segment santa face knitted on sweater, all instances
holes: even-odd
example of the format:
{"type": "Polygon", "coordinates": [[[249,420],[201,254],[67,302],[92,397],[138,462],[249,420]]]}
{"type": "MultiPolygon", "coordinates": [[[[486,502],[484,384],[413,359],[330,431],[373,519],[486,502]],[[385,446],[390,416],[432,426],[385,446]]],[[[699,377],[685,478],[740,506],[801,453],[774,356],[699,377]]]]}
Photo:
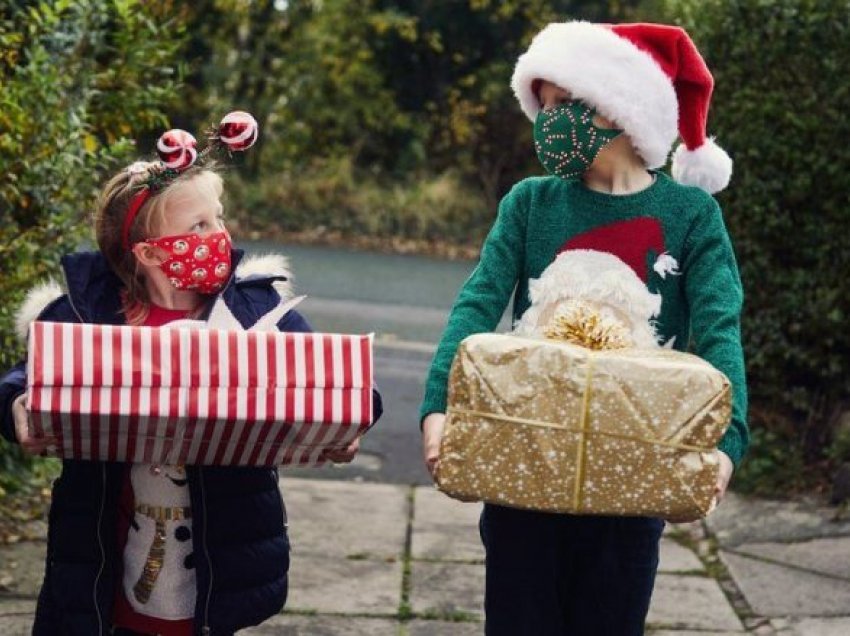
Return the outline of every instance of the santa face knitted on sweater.
{"type": "Polygon", "coordinates": [[[566,242],[555,259],[538,278],[529,281],[529,297],[531,304],[515,325],[515,334],[532,336],[546,336],[559,322],[562,327],[588,321],[598,329],[604,330],[611,337],[593,347],[591,338],[588,342],[574,341],[595,348],[618,348],[623,347],[656,348],[659,344],[653,321],[660,314],[662,295],[650,291],[646,285],[650,269],[663,277],[678,274],[678,262],[665,251],[662,227],[656,219],[640,217],[635,219],[605,225],[574,237],[566,242]]]}
{"type": "MultiPolygon", "coordinates": [[[[516,324],[515,333],[528,336],[552,336],[552,330],[565,326],[564,321],[578,329],[589,320],[594,329],[604,329],[608,335],[606,348],[634,347],[643,348],[654,348],[659,345],[652,321],[660,312],[661,296],[650,292],[633,271],[615,255],[593,250],[569,250],[560,254],[538,279],[531,280],[529,286],[531,305],[516,324]]],[[[578,344],[592,347],[590,342],[571,338],[563,338],[578,344]]],[[[585,327],[585,338],[593,338],[586,330],[592,327],[585,327]]]]}

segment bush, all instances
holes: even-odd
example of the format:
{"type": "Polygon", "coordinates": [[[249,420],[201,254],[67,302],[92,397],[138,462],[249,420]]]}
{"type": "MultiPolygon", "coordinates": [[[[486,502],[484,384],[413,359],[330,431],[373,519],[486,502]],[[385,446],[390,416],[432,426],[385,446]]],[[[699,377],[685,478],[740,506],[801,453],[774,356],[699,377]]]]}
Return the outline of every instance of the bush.
{"type": "MultiPolygon", "coordinates": [[[[13,3],[0,13],[0,239],[0,372],[4,372],[22,357],[23,345],[13,333],[13,316],[27,289],[50,274],[57,274],[60,255],[73,250],[90,231],[89,217],[99,183],[105,174],[130,157],[134,143],[128,138],[155,126],[167,125],[163,110],[175,100],[178,78],[174,62],[182,37],[182,27],[169,18],[170,3],[145,3],[140,0],[60,0],[31,3],[13,3]]],[[[0,443],[0,490],[14,490],[14,485],[28,482],[30,471],[49,465],[44,460],[23,458],[18,450],[0,443]]]]}
{"type": "MultiPolygon", "coordinates": [[[[687,28],[705,57],[716,81],[709,127],[736,162],[731,187],[719,196],[736,250],[747,296],[743,325],[752,402],[793,422],[789,430],[755,433],[754,444],[782,438],[810,466],[823,459],[831,428],[850,403],[850,281],[850,251],[845,233],[850,214],[847,195],[850,185],[850,119],[845,115],[850,93],[845,71],[850,55],[850,2],[844,0],[684,0],[666,2],[667,17],[687,28]]],[[[753,418],[754,429],[771,426],[769,421],[753,418]]]]}
{"type": "Polygon", "coordinates": [[[824,490],[824,476],[821,464],[806,465],[801,448],[801,435],[793,421],[786,421],[770,409],[763,409],[756,406],[751,410],[750,418],[753,425],[750,450],[746,459],[741,465],[733,480],[733,488],[739,492],[756,495],[789,497],[802,492],[820,488],[824,490]]]}
{"type": "Polygon", "coordinates": [[[404,182],[386,181],[375,174],[355,169],[348,157],[315,161],[307,169],[266,176],[257,182],[248,182],[233,178],[230,184],[231,193],[228,199],[228,208],[240,228],[287,233],[310,232],[329,232],[348,237],[398,238],[461,244],[480,244],[494,214],[487,206],[483,196],[463,182],[455,173],[449,172],[404,182]]]}
{"type": "Polygon", "coordinates": [[[59,256],[74,249],[89,232],[89,217],[98,186],[104,175],[129,158],[134,146],[129,136],[167,123],[163,110],[176,96],[177,78],[173,60],[180,43],[181,27],[168,19],[166,8],[152,9],[139,0],[69,0],[15,5],[0,15],[0,87],[3,103],[0,113],[0,269],[4,273],[0,281],[0,369],[6,369],[20,358],[22,347],[12,333],[12,315],[26,290],[47,275],[57,273],[59,256]]]}

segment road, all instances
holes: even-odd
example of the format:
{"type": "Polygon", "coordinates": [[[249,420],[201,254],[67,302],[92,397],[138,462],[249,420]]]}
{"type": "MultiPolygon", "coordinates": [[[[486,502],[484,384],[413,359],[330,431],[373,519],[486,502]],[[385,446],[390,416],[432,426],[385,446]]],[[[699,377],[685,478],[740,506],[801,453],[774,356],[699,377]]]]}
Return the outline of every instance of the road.
{"type": "Polygon", "coordinates": [[[373,482],[423,485],[431,482],[420,458],[420,435],[418,427],[418,412],[424,380],[432,356],[429,349],[388,348],[377,346],[375,362],[376,379],[384,401],[384,416],[363,439],[360,453],[352,464],[304,469],[283,469],[282,474],[289,476],[308,477],[330,479],[360,479],[373,482]]]}
{"type": "MultiPolygon", "coordinates": [[[[251,253],[281,253],[290,257],[297,293],[309,296],[298,308],[317,331],[344,333],[376,333],[375,376],[384,400],[385,415],[364,438],[361,452],[351,465],[304,469],[284,469],[284,475],[330,479],[359,479],[375,482],[421,485],[431,483],[420,458],[420,435],[418,425],[418,411],[425,379],[434,347],[440,336],[456,293],[476,264],[470,261],[445,261],[426,257],[362,252],[326,247],[280,246],[268,243],[250,243],[243,246],[251,253]]],[[[506,328],[508,322],[504,320],[500,328],[506,328]]]]}

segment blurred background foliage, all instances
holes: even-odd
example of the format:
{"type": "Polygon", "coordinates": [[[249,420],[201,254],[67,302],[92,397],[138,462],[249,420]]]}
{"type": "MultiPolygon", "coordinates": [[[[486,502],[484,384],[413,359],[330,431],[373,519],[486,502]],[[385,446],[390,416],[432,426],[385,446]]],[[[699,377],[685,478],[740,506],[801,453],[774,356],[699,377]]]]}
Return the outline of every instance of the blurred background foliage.
{"type": "MultiPolygon", "coordinates": [[[[753,450],[736,481],[737,488],[760,493],[789,493],[823,486],[835,465],[850,461],[849,248],[845,233],[850,207],[850,122],[846,115],[850,86],[843,78],[850,55],[850,0],[647,0],[598,2],[526,0],[203,0],[193,2],[125,0],[0,1],[0,340],[0,368],[9,367],[23,352],[12,332],[12,315],[27,288],[57,269],[58,256],[89,238],[92,202],[105,175],[140,155],[151,156],[156,137],[167,125],[185,128],[199,137],[229,109],[250,110],[263,129],[257,149],[238,158],[230,179],[229,215],[242,235],[317,240],[406,239],[425,251],[444,253],[453,246],[477,247],[491,223],[497,201],[516,179],[541,172],[531,147],[531,129],[508,87],[513,65],[536,31],[550,21],[580,18],[595,21],[666,21],[687,27],[717,79],[709,130],[737,161],[732,186],[719,196],[735,244],[747,293],[744,333],[752,398],[753,450]]],[[[0,449],[7,470],[12,450],[0,449]]]]}
{"type": "MultiPolygon", "coordinates": [[[[24,350],[13,329],[13,315],[27,289],[57,271],[59,257],[90,237],[89,215],[101,178],[134,155],[133,138],[140,131],[168,124],[167,112],[177,101],[182,66],[182,40],[187,25],[173,17],[168,3],[143,3],[136,1],[104,1],[4,2],[0,14],[0,299],[0,366],[4,371],[20,358],[24,350]]],[[[42,474],[44,460],[25,458],[17,448],[0,447],[0,494],[30,483],[30,474],[42,474]]]]}

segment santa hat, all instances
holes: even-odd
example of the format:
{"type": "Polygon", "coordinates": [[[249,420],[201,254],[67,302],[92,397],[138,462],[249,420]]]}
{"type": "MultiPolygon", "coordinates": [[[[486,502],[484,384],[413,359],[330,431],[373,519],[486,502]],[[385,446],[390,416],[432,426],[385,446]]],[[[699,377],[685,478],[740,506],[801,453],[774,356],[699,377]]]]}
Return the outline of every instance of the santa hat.
{"type": "Polygon", "coordinates": [[[683,143],[673,154],[672,173],[675,179],[684,184],[697,186],[712,193],[727,187],[732,171],[732,161],[725,151],[706,135],[706,122],[713,85],[713,79],[703,59],[686,32],[679,27],[654,24],[607,25],[576,21],[550,24],[534,37],[528,50],[519,58],[512,79],[512,87],[526,115],[534,122],[540,107],[533,85],[535,80],[547,80],[569,91],[574,98],[584,101],[625,131],[649,168],[659,168],[665,164],[672,145],[679,134],[683,143]]]}

